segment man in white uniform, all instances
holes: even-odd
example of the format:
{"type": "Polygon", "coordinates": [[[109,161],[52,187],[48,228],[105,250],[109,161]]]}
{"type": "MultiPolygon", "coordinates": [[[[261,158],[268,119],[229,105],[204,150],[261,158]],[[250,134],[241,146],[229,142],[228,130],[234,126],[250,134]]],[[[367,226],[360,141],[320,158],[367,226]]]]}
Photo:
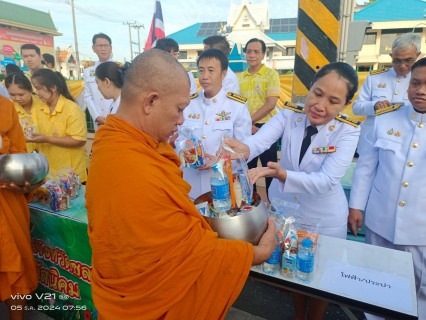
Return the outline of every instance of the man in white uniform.
{"type": "MultiPolygon", "coordinates": [[[[178,60],[179,58],[179,47],[178,43],[174,40],[170,38],[164,38],[157,40],[157,42],[155,48],[158,49],[168,52],[178,60]]],[[[192,72],[187,72],[190,80],[190,94],[195,94],[198,90],[198,88],[193,75],[192,72]]]]}
{"type": "MultiPolygon", "coordinates": [[[[228,41],[227,41],[226,37],[217,35],[215,36],[211,36],[203,40],[204,50],[212,48],[218,49],[222,51],[228,59],[230,52],[230,46],[228,41]]],[[[226,76],[222,83],[222,86],[225,92],[229,92],[240,93],[240,89],[239,85],[238,78],[232,70],[228,67],[226,76]]]]}
{"type": "MultiPolygon", "coordinates": [[[[203,52],[198,58],[197,63],[199,70],[199,80],[203,90],[198,94],[191,95],[191,101],[188,107],[183,111],[184,117],[184,123],[180,127],[180,131],[185,127],[199,127],[194,133],[202,141],[205,153],[215,155],[219,148],[224,132],[229,137],[241,140],[245,139],[251,135],[251,118],[246,105],[246,99],[232,92],[225,92],[222,86],[222,82],[226,75],[228,64],[227,58],[223,52],[217,49],[210,49],[203,52]]],[[[192,188],[189,194],[190,198],[195,199],[199,196],[211,190],[210,183],[210,172],[208,165],[200,169],[188,168],[183,168],[184,178],[191,186],[192,188]]],[[[179,154],[186,139],[181,133],[172,146],[174,145],[176,152],[179,154]]]]}
{"type": "Polygon", "coordinates": [[[112,61],[112,43],[110,38],[107,34],[99,33],[93,36],[92,41],[92,49],[98,56],[99,60],[86,66],[84,70],[84,79],[85,83],[84,96],[86,105],[93,120],[95,130],[97,130],[98,126],[104,124],[106,116],[109,114],[110,107],[114,100],[104,98],[98,88],[95,77],[95,71],[97,66],[101,63],[107,61],[112,61]]]}
{"type": "Polygon", "coordinates": [[[411,67],[417,59],[420,53],[421,38],[411,32],[400,36],[395,39],[392,45],[392,52],[391,54],[393,67],[388,70],[372,71],[364,83],[357,99],[352,107],[353,113],[357,115],[363,115],[368,116],[361,126],[361,133],[358,148],[358,153],[362,154],[365,143],[365,136],[372,127],[374,120],[375,111],[384,108],[388,107],[394,104],[409,103],[407,93],[407,89],[409,84],[411,67]]]}
{"type": "MultiPolygon", "coordinates": [[[[418,61],[412,66],[410,83],[408,89],[409,105],[376,117],[372,127],[366,138],[366,146],[361,154],[355,169],[349,204],[350,210],[348,224],[354,235],[362,224],[362,215],[360,210],[366,210],[366,242],[371,244],[412,253],[413,257],[417,294],[419,319],[426,319],[426,181],[425,177],[426,145],[426,57],[418,61]]],[[[367,319],[375,319],[375,316],[367,315],[367,319]]]]}

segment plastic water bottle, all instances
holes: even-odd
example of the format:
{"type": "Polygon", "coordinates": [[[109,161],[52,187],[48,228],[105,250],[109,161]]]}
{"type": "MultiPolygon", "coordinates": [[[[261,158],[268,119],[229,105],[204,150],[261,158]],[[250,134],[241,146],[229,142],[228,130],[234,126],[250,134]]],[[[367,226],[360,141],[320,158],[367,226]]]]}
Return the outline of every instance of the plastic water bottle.
{"type": "Polygon", "coordinates": [[[225,211],[230,210],[232,205],[230,191],[229,182],[228,177],[226,173],[223,169],[223,163],[219,162],[212,166],[213,170],[211,174],[211,189],[212,191],[213,205],[216,211],[225,211]]]}
{"type": "Polygon", "coordinates": [[[263,272],[269,275],[273,275],[278,273],[279,272],[280,262],[280,255],[281,257],[280,247],[278,243],[277,245],[270,257],[263,264],[263,272]]]}
{"type": "Polygon", "coordinates": [[[308,282],[312,279],[314,267],[314,253],[312,249],[313,242],[310,238],[305,238],[299,246],[296,265],[297,265],[297,278],[303,282],[308,282]]]}

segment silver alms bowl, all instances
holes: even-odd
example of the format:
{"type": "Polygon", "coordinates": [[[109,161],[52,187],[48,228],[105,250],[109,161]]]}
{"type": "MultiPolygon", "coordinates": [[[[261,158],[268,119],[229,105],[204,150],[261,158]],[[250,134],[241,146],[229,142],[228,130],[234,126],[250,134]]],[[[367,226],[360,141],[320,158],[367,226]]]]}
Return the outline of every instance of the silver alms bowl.
{"type": "Polygon", "coordinates": [[[49,171],[49,162],[43,154],[35,153],[23,153],[21,154],[9,154],[0,156],[0,181],[11,182],[22,187],[27,180],[31,184],[35,184],[43,180],[47,175],[49,171]]]}
{"type": "MultiPolygon", "coordinates": [[[[214,231],[218,233],[219,238],[240,240],[252,243],[253,245],[257,245],[267,228],[268,222],[268,210],[266,204],[260,198],[258,194],[254,193],[255,204],[252,211],[247,212],[242,215],[226,218],[216,218],[204,217],[204,218],[214,231]]],[[[207,201],[211,203],[212,196],[210,191],[197,198],[194,202],[195,204],[207,201]]]]}

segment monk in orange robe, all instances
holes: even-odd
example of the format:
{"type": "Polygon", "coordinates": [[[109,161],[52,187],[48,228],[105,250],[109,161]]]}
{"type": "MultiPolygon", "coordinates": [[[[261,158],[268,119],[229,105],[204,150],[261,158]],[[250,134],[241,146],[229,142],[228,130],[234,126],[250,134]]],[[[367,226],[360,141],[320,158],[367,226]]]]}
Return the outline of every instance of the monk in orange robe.
{"type": "MultiPolygon", "coordinates": [[[[0,181],[0,301],[5,301],[9,309],[10,319],[24,319],[24,313],[23,309],[26,301],[15,296],[19,293],[20,295],[29,294],[37,288],[38,281],[35,262],[32,251],[30,233],[30,215],[27,201],[25,195],[30,192],[41,184],[30,186],[28,182],[22,187],[0,181]]],[[[0,95],[0,155],[16,153],[26,153],[26,147],[24,135],[20,125],[18,115],[11,101],[0,95]]]]}
{"type": "Polygon", "coordinates": [[[252,264],[260,264],[269,257],[276,245],[273,221],[269,221],[269,226],[257,247],[242,241],[220,239],[198,212],[188,196],[190,185],[182,179],[179,159],[167,140],[177,131],[177,126],[183,123],[183,111],[189,103],[189,80],[184,68],[168,53],[152,48],[138,56],[127,71],[120,104],[117,114],[108,116],[105,124],[96,132],[86,191],[86,205],[88,212],[88,230],[92,252],[92,267],[91,280],[94,303],[99,313],[99,319],[223,319],[243,287],[252,264]]]}

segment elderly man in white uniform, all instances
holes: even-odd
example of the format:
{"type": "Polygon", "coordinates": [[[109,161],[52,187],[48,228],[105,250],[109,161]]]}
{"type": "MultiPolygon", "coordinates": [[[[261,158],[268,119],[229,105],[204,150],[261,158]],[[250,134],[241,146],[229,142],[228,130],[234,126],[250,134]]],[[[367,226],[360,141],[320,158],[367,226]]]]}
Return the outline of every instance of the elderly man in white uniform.
{"type": "MultiPolygon", "coordinates": [[[[426,181],[425,177],[426,151],[426,57],[418,61],[412,66],[410,84],[408,90],[408,97],[411,104],[388,113],[378,116],[366,138],[365,152],[360,155],[354,174],[350,197],[350,213],[348,223],[354,235],[362,224],[362,215],[360,211],[366,209],[366,243],[413,253],[414,268],[417,290],[419,319],[426,319],[426,181]]],[[[367,314],[368,320],[377,318],[367,314]]]]}
{"type": "Polygon", "coordinates": [[[102,33],[98,33],[93,36],[92,43],[93,43],[92,48],[97,55],[99,59],[98,61],[90,63],[84,68],[84,80],[85,84],[84,93],[84,97],[86,105],[93,120],[95,131],[97,130],[98,126],[104,124],[106,116],[109,114],[111,104],[113,103],[113,99],[105,99],[98,88],[95,77],[95,71],[97,66],[101,63],[107,61],[112,61],[112,51],[111,40],[109,36],[102,33]]]}
{"type": "MultiPolygon", "coordinates": [[[[199,56],[197,63],[199,70],[199,79],[200,83],[203,88],[199,94],[192,95],[190,104],[184,111],[184,122],[180,129],[187,127],[198,127],[195,133],[203,143],[204,149],[207,154],[214,155],[219,148],[222,138],[224,132],[226,136],[242,140],[251,135],[251,119],[245,102],[246,99],[234,93],[226,93],[222,87],[222,82],[226,75],[226,71],[228,67],[228,62],[227,58],[223,52],[217,49],[208,49],[199,56]]],[[[199,196],[211,190],[210,181],[210,172],[208,165],[201,169],[187,168],[183,168],[184,178],[191,186],[192,188],[189,194],[190,198],[195,199],[199,196]]],[[[180,134],[175,143],[175,149],[178,155],[186,138],[180,134]]]]}
{"type": "Polygon", "coordinates": [[[366,120],[361,124],[361,133],[358,148],[358,153],[362,154],[365,143],[365,136],[371,128],[374,122],[374,116],[376,111],[390,106],[394,104],[408,104],[407,88],[409,84],[411,67],[417,59],[420,54],[420,49],[421,41],[420,37],[412,33],[407,33],[398,37],[393,41],[391,54],[393,67],[388,70],[377,71],[373,71],[368,75],[352,108],[354,114],[367,116],[366,120]]]}

